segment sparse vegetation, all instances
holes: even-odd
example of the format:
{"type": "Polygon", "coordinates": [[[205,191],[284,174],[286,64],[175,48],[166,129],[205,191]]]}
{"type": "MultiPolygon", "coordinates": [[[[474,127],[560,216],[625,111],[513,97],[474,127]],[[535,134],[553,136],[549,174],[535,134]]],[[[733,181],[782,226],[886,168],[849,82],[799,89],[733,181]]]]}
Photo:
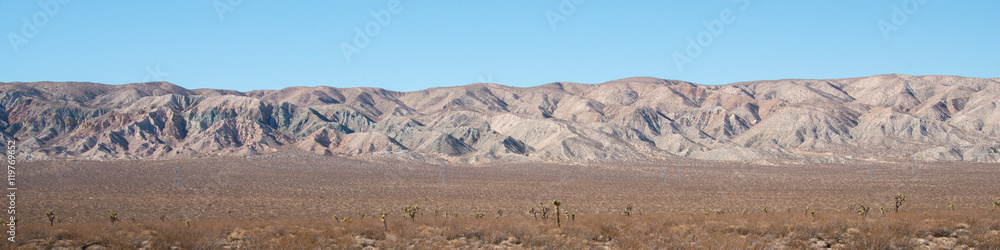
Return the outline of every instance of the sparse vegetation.
{"type": "Polygon", "coordinates": [[[60,225],[61,233],[50,230],[43,223],[25,224],[19,232],[42,240],[23,242],[21,246],[9,243],[0,243],[0,248],[73,248],[89,244],[115,249],[137,248],[144,244],[152,249],[169,249],[173,247],[188,249],[290,249],[359,248],[367,246],[389,249],[468,248],[474,244],[483,248],[632,249],[693,248],[716,249],[765,248],[807,249],[812,248],[877,249],[961,248],[998,249],[1000,240],[994,233],[1000,220],[984,208],[976,211],[959,214],[944,211],[932,212],[901,211],[899,215],[862,221],[847,213],[840,215],[830,213],[805,223],[796,214],[728,214],[704,218],[690,218],[687,213],[675,214],[649,213],[639,220],[612,214],[592,215],[562,227],[555,224],[537,223],[528,215],[510,216],[502,220],[481,220],[471,216],[460,219],[428,218],[387,231],[385,224],[376,220],[370,220],[338,225],[333,229],[326,229],[329,222],[314,220],[258,221],[214,220],[190,228],[156,220],[135,224],[123,224],[113,227],[79,223],[60,225]],[[381,223],[384,231],[376,230],[381,223]],[[136,232],[155,232],[143,235],[136,232]]]}
{"type": "Polygon", "coordinates": [[[633,213],[634,205],[632,203],[628,203],[626,206],[624,213],[627,216],[631,216],[633,213]]]}
{"type": "MultiPolygon", "coordinates": [[[[440,188],[420,181],[420,172],[412,172],[411,181],[386,185],[365,177],[387,170],[377,165],[332,168],[322,162],[295,168],[272,167],[289,173],[258,186],[242,175],[225,176],[232,182],[215,184],[209,177],[184,182],[189,191],[176,192],[168,183],[158,186],[135,168],[116,168],[115,162],[82,162],[75,163],[88,170],[86,178],[65,177],[60,183],[42,177],[35,180],[40,188],[24,190],[31,197],[54,197],[52,202],[38,204],[25,202],[18,233],[24,237],[16,244],[0,243],[0,249],[77,248],[90,243],[112,249],[135,249],[148,240],[149,249],[214,249],[231,248],[254,249],[360,249],[370,246],[380,249],[499,248],[552,249],[684,249],[688,248],[721,249],[814,248],[879,249],[919,249],[931,242],[955,242],[949,249],[964,245],[978,249],[1000,249],[1000,239],[990,232],[1000,230],[1000,220],[990,208],[997,195],[986,191],[999,189],[1000,172],[991,166],[968,164],[969,168],[928,169],[918,188],[910,187],[907,181],[885,181],[892,173],[876,173],[877,179],[857,183],[838,166],[794,167],[759,167],[758,177],[739,183],[739,192],[722,198],[716,186],[729,184],[733,179],[718,178],[734,171],[723,164],[711,165],[685,173],[692,180],[666,187],[642,178],[642,172],[601,167],[573,169],[561,187],[539,195],[535,188],[513,178],[527,175],[530,182],[549,182],[558,177],[549,165],[509,165],[454,169],[449,189],[462,190],[463,196],[451,196],[454,192],[433,192],[440,188]],[[420,204],[422,212],[431,208],[446,217],[422,216],[421,220],[405,221],[405,212],[389,232],[386,220],[362,220],[361,210],[378,216],[385,211],[397,211],[406,204],[420,204]],[[320,184],[360,191],[337,194],[344,202],[314,199],[326,189],[309,189],[320,184]],[[898,214],[867,217],[861,207],[894,211],[893,197],[898,193],[908,195],[898,214]],[[159,203],[158,190],[166,190],[187,204],[159,203]],[[117,185],[144,187],[131,182],[152,183],[150,189],[116,191],[117,185]],[[110,183],[105,194],[82,188],[95,183],[110,183]],[[55,227],[43,214],[48,210],[60,211],[54,218],[65,222],[55,227]],[[111,210],[128,223],[106,225],[111,210]],[[538,222],[543,207],[547,207],[546,220],[557,214],[558,223],[538,222]],[[553,210],[552,197],[572,202],[553,210]],[[497,219],[478,218],[477,213],[496,212],[497,219]],[[265,190],[276,190],[289,195],[271,196],[265,190]],[[804,219],[793,210],[807,207],[804,219]],[[623,216],[629,202],[632,206],[631,217],[623,216]],[[596,181],[579,177],[612,176],[596,181]],[[171,215],[171,221],[162,220],[157,215],[171,215]],[[581,221],[575,221],[575,212],[581,212],[581,221]],[[494,178],[516,181],[495,183],[494,178]],[[250,197],[241,196],[246,193],[261,194],[250,197]],[[769,213],[786,208],[786,213],[769,213]],[[561,220],[573,221],[562,227],[561,220]],[[328,221],[336,213],[336,222],[328,221]]],[[[191,176],[213,176],[214,167],[227,173],[261,171],[255,163],[231,169],[222,162],[211,168],[201,168],[191,176]]],[[[41,162],[26,168],[27,174],[40,175],[54,170],[41,162]]]]}

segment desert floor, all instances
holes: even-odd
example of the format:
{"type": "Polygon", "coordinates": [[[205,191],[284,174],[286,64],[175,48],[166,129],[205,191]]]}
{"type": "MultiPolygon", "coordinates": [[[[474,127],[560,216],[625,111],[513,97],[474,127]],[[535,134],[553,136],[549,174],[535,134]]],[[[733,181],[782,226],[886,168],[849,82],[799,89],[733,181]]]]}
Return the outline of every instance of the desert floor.
{"type": "Polygon", "coordinates": [[[586,164],[517,163],[472,165],[417,164],[386,160],[367,161],[289,153],[258,156],[129,161],[51,161],[18,163],[17,242],[2,241],[1,248],[91,247],[167,249],[240,248],[560,248],[896,248],[951,247],[1000,248],[1000,211],[990,211],[1000,194],[1000,168],[995,164],[961,163],[933,163],[811,164],[778,165],[684,160],[640,163],[586,164]],[[526,212],[540,203],[551,207],[553,199],[561,200],[559,227],[553,210],[545,221],[526,212]],[[907,195],[899,213],[878,210],[892,208],[896,194],[907,195]],[[406,218],[402,208],[410,204],[421,207],[413,220],[406,218]],[[52,209],[57,219],[51,227],[44,211],[52,209]],[[859,206],[872,207],[864,219],[856,210],[859,206]],[[633,215],[624,215],[627,204],[634,204],[633,215]],[[113,225],[107,216],[113,211],[119,216],[113,225]],[[334,223],[333,216],[352,220],[334,223]],[[378,215],[388,213],[384,226],[378,215]]]}

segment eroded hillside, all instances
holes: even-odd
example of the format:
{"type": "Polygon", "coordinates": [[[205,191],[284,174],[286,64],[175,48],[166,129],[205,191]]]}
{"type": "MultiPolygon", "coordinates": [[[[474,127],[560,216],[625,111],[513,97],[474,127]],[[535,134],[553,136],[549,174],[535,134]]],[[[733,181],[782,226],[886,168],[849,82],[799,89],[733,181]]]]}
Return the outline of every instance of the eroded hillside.
{"type": "Polygon", "coordinates": [[[376,88],[291,87],[279,90],[239,91],[206,89],[191,90],[163,82],[110,85],[60,82],[0,83],[0,129],[4,137],[13,138],[36,159],[52,158],[127,159],[188,156],[261,154],[284,148],[296,148],[321,154],[352,156],[381,155],[420,160],[443,158],[463,162],[514,161],[627,161],[676,157],[746,161],[781,159],[812,161],[849,161],[853,159],[903,159],[994,162],[1000,160],[1000,113],[996,108],[1000,93],[1000,80],[949,76],[880,75],[871,77],[824,80],[786,80],[747,82],[724,85],[704,85],[652,78],[627,78],[599,84],[553,83],[524,89],[485,83],[400,93],[376,88]]]}

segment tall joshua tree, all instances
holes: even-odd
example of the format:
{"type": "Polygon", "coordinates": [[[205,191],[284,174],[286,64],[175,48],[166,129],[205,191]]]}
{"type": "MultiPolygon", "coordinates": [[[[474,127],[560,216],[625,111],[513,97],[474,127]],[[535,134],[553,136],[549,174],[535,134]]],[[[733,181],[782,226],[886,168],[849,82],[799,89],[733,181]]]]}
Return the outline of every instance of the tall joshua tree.
{"type": "Polygon", "coordinates": [[[858,207],[858,212],[862,217],[863,219],[866,218],[868,212],[871,207],[862,205],[858,207]]]}
{"type": "Polygon", "coordinates": [[[561,227],[559,212],[561,204],[561,201],[557,200],[553,200],[552,203],[555,206],[556,210],[556,216],[555,216],[557,220],[557,227],[561,227]]]}
{"type": "Polygon", "coordinates": [[[419,206],[413,205],[403,206],[403,212],[404,210],[405,214],[411,218],[411,221],[413,221],[419,210],[419,206]]]}
{"type": "Polygon", "coordinates": [[[387,233],[387,228],[386,217],[387,213],[383,213],[382,215],[381,213],[381,220],[383,223],[385,233],[386,231],[387,233]]]}
{"type": "Polygon", "coordinates": [[[894,203],[895,208],[895,212],[898,213],[899,209],[903,204],[906,200],[906,195],[904,194],[899,194],[894,198],[895,202],[895,205],[894,203]]]}
{"type": "Polygon", "coordinates": [[[45,213],[45,214],[50,222],[50,226],[52,226],[54,221],[56,217],[53,211],[54,210],[47,210],[45,213]]]}

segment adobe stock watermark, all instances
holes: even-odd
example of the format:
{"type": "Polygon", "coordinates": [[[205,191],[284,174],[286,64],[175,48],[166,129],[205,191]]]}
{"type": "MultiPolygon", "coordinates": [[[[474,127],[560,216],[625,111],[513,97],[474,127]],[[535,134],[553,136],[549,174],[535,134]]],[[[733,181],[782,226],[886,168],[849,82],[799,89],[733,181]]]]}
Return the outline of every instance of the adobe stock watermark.
{"type": "Polygon", "coordinates": [[[668,168],[668,164],[661,165],[662,178],[661,183],[664,185],[671,185],[670,176],[671,172],[675,172],[674,179],[675,179],[674,184],[680,184],[683,179],[681,172],[681,169],[684,165],[680,163],[677,163],[673,165],[674,167],[674,171],[670,171],[668,168]]]}
{"type": "Polygon", "coordinates": [[[6,224],[7,229],[6,233],[10,236],[6,239],[11,242],[16,242],[15,240],[17,233],[17,223],[19,220],[17,217],[16,194],[17,188],[15,176],[16,176],[16,153],[17,143],[12,139],[6,140],[7,156],[7,190],[8,192],[7,197],[9,201],[9,206],[7,211],[9,218],[6,224]]]}
{"type": "Polygon", "coordinates": [[[352,62],[352,56],[359,54],[369,45],[374,38],[381,34],[382,30],[390,25],[394,16],[401,13],[403,9],[399,0],[392,0],[387,3],[385,8],[380,10],[369,12],[374,20],[367,22],[361,27],[356,26],[354,29],[355,35],[353,39],[353,43],[342,41],[339,46],[348,64],[352,62]]]}
{"type": "MultiPolygon", "coordinates": [[[[736,20],[736,16],[734,12],[728,8],[721,10],[717,19],[707,20],[702,22],[705,29],[697,34],[695,38],[689,36],[685,38],[688,43],[684,53],[678,52],[674,52],[672,56],[679,73],[683,73],[686,66],[693,64],[695,59],[701,56],[705,49],[711,46],[717,38],[721,36],[725,30],[726,26],[733,24],[736,20]]],[[[732,0],[732,2],[739,5],[739,11],[746,11],[750,6],[752,0],[732,0]]]]}
{"type": "Polygon", "coordinates": [[[492,74],[489,74],[485,75],[481,75],[477,77],[478,83],[496,83],[493,78],[493,76],[492,74]]]}
{"type": "Polygon", "coordinates": [[[218,17],[220,21],[224,21],[226,13],[234,11],[236,7],[237,7],[243,3],[243,0],[214,0],[212,3],[213,7],[216,11],[218,17]]]}
{"type": "Polygon", "coordinates": [[[38,5],[42,9],[32,14],[30,18],[26,17],[21,18],[22,24],[20,33],[8,32],[7,37],[15,54],[20,52],[20,46],[27,44],[35,37],[38,35],[40,29],[45,27],[53,17],[54,17],[58,14],[63,5],[65,5],[71,1],[69,0],[49,0],[45,1],[38,1],[38,5]]]}
{"type": "Polygon", "coordinates": [[[577,9],[578,5],[582,4],[586,2],[586,0],[562,0],[558,6],[556,10],[548,10],[544,13],[551,27],[552,31],[556,31],[558,23],[567,21],[568,17],[574,14],[577,9]]]}
{"type": "Polygon", "coordinates": [[[910,16],[916,14],[922,6],[926,4],[927,0],[904,0],[901,7],[895,4],[891,5],[892,12],[888,21],[881,19],[875,23],[882,35],[885,41],[889,41],[889,33],[898,31],[898,30],[909,21],[910,16]]]}
{"type": "Polygon", "coordinates": [[[165,77],[169,76],[169,73],[163,72],[161,69],[159,64],[157,64],[154,68],[148,65],[145,69],[147,73],[147,74],[143,77],[142,82],[158,81],[160,82],[164,81],[165,77]]]}

